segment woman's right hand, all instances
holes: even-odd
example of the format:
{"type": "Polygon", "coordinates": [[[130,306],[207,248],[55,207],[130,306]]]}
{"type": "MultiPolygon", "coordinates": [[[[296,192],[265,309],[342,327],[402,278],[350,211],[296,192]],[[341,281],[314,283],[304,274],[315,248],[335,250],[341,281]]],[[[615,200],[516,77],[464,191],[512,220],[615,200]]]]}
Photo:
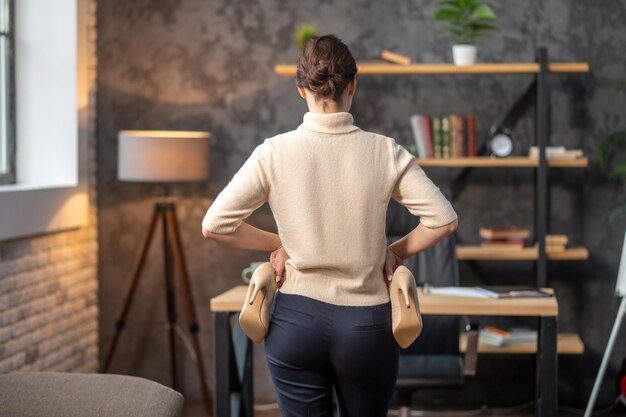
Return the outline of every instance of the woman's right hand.
{"type": "Polygon", "coordinates": [[[386,259],[384,267],[384,277],[386,285],[389,286],[392,279],[393,274],[398,266],[403,265],[403,259],[397,255],[387,247],[386,255],[386,259]]]}

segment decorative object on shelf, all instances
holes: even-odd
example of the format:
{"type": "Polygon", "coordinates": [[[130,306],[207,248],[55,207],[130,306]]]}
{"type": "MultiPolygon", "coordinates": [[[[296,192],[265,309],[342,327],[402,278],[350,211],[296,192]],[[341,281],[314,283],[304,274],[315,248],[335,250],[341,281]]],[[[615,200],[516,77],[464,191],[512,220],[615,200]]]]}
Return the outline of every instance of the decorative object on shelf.
{"type": "Polygon", "coordinates": [[[511,155],[513,150],[513,142],[511,132],[509,128],[502,126],[492,126],[489,133],[488,145],[492,155],[498,157],[507,157],[511,155]]]}
{"type": "Polygon", "coordinates": [[[488,135],[487,144],[492,156],[501,157],[507,157],[512,155],[514,149],[513,130],[520,119],[525,113],[536,98],[536,82],[533,82],[515,102],[507,112],[502,119],[490,127],[488,135]]]}
{"type": "Polygon", "coordinates": [[[400,65],[410,65],[411,63],[411,59],[407,56],[406,56],[387,50],[382,49],[381,54],[381,59],[400,65]]]}
{"type": "MultiPolygon", "coordinates": [[[[169,335],[171,376],[173,389],[177,389],[176,316],[174,268],[179,279],[178,285],[183,303],[186,323],[191,335],[191,343],[199,377],[201,392],[207,412],[211,412],[212,406],[206,380],[198,336],[199,328],[177,220],[175,204],[165,195],[155,204],[147,230],[135,259],[124,297],[117,316],[115,333],[103,363],[102,372],[107,372],[134,297],[153,235],[160,217],[162,225],[166,305],[169,335]]],[[[160,183],[207,181],[210,173],[210,134],[206,132],[156,131],[124,130],[119,133],[118,160],[118,179],[122,181],[160,183]]]]}
{"type": "Polygon", "coordinates": [[[317,36],[317,29],[315,25],[309,23],[300,24],[296,29],[294,33],[294,39],[298,48],[303,49],[307,41],[313,37],[317,36]]]}
{"type": "MultiPolygon", "coordinates": [[[[598,163],[603,170],[608,170],[611,165],[608,175],[610,179],[618,180],[622,178],[626,178],[626,159],[610,164],[610,155],[620,144],[622,145],[626,144],[626,130],[621,130],[608,135],[601,143],[597,158],[598,163]]],[[[609,215],[609,221],[611,222],[620,215],[626,214],[626,201],[623,201],[620,205],[614,208],[609,215]]],[[[626,92],[626,82],[623,82],[617,89],[626,92]]]]}
{"type": "Polygon", "coordinates": [[[626,314],[626,229],[618,272],[615,294],[619,297],[621,297],[621,301],[610,337],[606,347],[605,353],[598,372],[584,416],[585,417],[591,417],[597,396],[601,387],[602,381],[607,368],[611,353],[617,338],[621,326],[622,320],[626,314]]]}
{"type": "MultiPolygon", "coordinates": [[[[583,157],[583,153],[581,149],[567,149],[562,146],[548,146],[545,148],[546,154],[546,158],[550,160],[569,160],[581,158],[583,157]]],[[[529,149],[529,158],[534,159],[539,159],[539,149],[535,146],[531,146],[529,149]]]]}
{"type": "Polygon", "coordinates": [[[462,66],[473,65],[476,61],[476,47],[474,43],[476,39],[498,29],[495,25],[488,23],[493,21],[497,18],[492,7],[477,0],[439,0],[434,16],[435,20],[446,23],[442,31],[449,32],[454,37],[457,42],[453,47],[453,58],[455,65],[462,66]]]}

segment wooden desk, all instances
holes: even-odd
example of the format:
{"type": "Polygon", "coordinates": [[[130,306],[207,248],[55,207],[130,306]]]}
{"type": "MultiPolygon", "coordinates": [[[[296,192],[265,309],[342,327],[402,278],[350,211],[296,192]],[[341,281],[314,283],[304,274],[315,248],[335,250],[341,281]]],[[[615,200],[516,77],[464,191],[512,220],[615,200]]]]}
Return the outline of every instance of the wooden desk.
{"type": "MultiPolygon", "coordinates": [[[[536,372],[536,390],[537,396],[536,415],[540,417],[555,417],[557,409],[557,329],[558,303],[556,297],[544,298],[492,299],[424,294],[422,288],[418,288],[420,310],[423,315],[513,316],[538,316],[538,334],[536,372]]],[[[252,357],[252,344],[240,328],[238,321],[238,315],[244,302],[247,286],[241,285],[232,288],[210,300],[210,307],[214,314],[214,400],[216,417],[253,416],[252,357]]],[[[548,287],[547,291],[554,292],[548,287]]]]}

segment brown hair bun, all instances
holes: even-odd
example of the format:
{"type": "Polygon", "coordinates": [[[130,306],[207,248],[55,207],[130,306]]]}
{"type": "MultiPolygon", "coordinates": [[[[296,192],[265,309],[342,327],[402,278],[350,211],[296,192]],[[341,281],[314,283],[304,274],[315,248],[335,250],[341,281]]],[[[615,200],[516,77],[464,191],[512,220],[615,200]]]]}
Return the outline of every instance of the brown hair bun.
{"type": "Polygon", "coordinates": [[[347,46],[334,34],[312,38],[306,43],[298,60],[297,67],[297,84],[310,90],[315,94],[316,98],[338,100],[345,88],[354,78],[357,72],[356,62],[347,46]]]}

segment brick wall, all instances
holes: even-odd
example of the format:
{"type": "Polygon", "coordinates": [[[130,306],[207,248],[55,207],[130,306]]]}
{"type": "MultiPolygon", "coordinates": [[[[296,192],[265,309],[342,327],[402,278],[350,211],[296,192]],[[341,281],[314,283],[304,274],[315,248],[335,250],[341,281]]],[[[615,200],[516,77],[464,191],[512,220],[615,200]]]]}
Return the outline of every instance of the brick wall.
{"type": "MultiPolygon", "coordinates": [[[[88,224],[82,228],[29,238],[0,242],[0,373],[19,370],[89,372],[95,372],[98,367],[98,341],[97,268],[98,252],[96,196],[95,93],[96,60],[94,48],[90,47],[88,55],[89,102],[86,140],[88,149],[87,176],[89,195],[89,209],[88,224]]],[[[89,1],[89,40],[95,44],[96,14],[95,2],[89,1]]],[[[20,214],[0,213],[0,221],[11,221],[10,216],[20,214]]]]}

